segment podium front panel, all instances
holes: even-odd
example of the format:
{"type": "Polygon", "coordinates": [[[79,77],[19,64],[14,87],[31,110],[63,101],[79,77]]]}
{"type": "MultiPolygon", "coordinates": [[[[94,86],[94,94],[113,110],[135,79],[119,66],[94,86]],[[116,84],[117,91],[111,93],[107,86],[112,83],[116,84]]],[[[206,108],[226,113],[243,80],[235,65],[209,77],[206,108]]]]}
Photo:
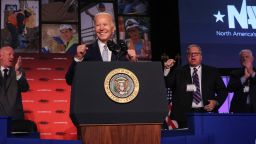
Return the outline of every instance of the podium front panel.
{"type": "Polygon", "coordinates": [[[70,115],[74,123],[79,124],[112,124],[135,123],[162,123],[167,113],[167,106],[166,93],[163,72],[161,62],[94,62],[85,62],[79,63],[76,67],[76,73],[73,81],[71,99],[71,108],[70,115]],[[127,69],[131,71],[135,74],[138,79],[139,83],[139,91],[137,96],[131,101],[127,103],[118,103],[110,99],[107,95],[104,88],[104,83],[105,79],[109,72],[118,68],[123,68],[127,69]]]}

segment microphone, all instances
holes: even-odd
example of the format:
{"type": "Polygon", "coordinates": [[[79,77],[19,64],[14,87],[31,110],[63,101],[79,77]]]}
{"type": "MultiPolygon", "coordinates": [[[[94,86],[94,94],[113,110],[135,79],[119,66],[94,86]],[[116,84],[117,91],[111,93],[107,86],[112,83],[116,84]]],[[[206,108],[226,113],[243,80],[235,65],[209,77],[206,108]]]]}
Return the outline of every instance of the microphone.
{"type": "Polygon", "coordinates": [[[117,45],[113,40],[108,40],[107,43],[107,45],[110,51],[112,51],[117,57],[117,62],[122,55],[126,55],[127,54],[127,50],[128,48],[126,42],[123,40],[119,40],[117,45]]]}
{"type": "Polygon", "coordinates": [[[124,40],[120,40],[119,39],[118,44],[120,48],[120,52],[121,50],[122,54],[127,54],[128,47],[127,46],[126,42],[124,40]]]}
{"type": "Polygon", "coordinates": [[[120,49],[119,49],[117,44],[113,43],[115,42],[111,40],[108,40],[107,43],[107,45],[110,51],[112,51],[116,56],[120,51],[120,49]]]}

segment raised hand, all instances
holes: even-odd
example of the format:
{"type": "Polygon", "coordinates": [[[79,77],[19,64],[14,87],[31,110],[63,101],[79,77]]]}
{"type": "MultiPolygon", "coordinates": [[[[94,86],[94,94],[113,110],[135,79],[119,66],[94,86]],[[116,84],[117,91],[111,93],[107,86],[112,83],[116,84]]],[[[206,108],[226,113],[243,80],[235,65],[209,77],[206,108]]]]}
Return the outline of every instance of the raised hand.
{"type": "Polygon", "coordinates": [[[173,65],[174,65],[176,61],[173,59],[169,59],[165,62],[164,63],[164,68],[167,69],[171,69],[169,68],[173,67],[173,65]]]}
{"type": "Polygon", "coordinates": [[[20,70],[22,65],[22,61],[21,56],[19,56],[15,65],[15,67],[16,75],[20,75],[21,74],[20,70]]]}
{"type": "Polygon", "coordinates": [[[135,61],[136,63],[137,59],[136,53],[134,49],[129,49],[127,50],[128,54],[128,55],[130,59],[130,61],[135,61]]]}
{"type": "Polygon", "coordinates": [[[254,73],[253,66],[252,62],[248,61],[244,61],[242,65],[244,66],[244,77],[247,78],[249,77],[254,73]]]}
{"type": "Polygon", "coordinates": [[[87,48],[86,44],[80,44],[82,45],[78,45],[77,48],[77,53],[75,57],[78,59],[82,59],[86,53],[87,49],[88,51],[88,46],[87,48]]]}

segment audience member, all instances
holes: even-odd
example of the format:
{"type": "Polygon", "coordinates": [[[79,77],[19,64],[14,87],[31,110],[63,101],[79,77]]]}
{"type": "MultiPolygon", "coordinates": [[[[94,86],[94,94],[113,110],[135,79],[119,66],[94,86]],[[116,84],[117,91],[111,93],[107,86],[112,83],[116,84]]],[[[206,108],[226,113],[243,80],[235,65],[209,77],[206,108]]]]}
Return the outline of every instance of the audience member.
{"type": "Polygon", "coordinates": [[[9,116],[13,118],[12,121],[11,130],[14,131],[19,131],[26,132],[37,131],[36,126],[32,121],[26,120],[24,119],[24,115],[22,101],[21,92],[25,92],[29,90],[29,85],[26,79],[24,70],[23,70],[21,66],[22,62],[21,61],[21,57],[18,57],[16,64],[13,67],[14,57],[14,51],[12,47],[6,46],[7,47],[2,47],[0,50],[0,57],[1,73],[0,82],[1,80],[0,87],[0,116],[9,116]]]}
{"type": "Polygon", "coordinates": [[[251,50],[249,49],[244,49],[239,52],[240,60],[240,61],[242,68],[231,72],[230,79],[227,87],[230,92],[234,92],[233,98],[232,99],[230,108],[230,112],[239,113],[255,113],[256,111],[256,83],[255,68],[253,68],[253,65],[254,57],[251,50]]]}
{"type": "MultiPolygon", "coordinates": [[[[225,100],[228,93],[227,89],[217,69],[213,67],[202,64],[202,52],[200,46],[194,44],[190,44],[187,49],[187,58],[188,64],[180,67],[169,73],[166,78],[167,82],[167,87],[171,88],[172,94],[172,108],[170,116],[172,120],[176,120],[178,122],[179,128],[187,127],[187,118],[186,114],[193,112],[218,112],[218,108],[222,105],[225,100]]],[[[174,60],[168,60],[165,64],[165,71],[170,71],[170,70],[174,64],[174,60]]]]}

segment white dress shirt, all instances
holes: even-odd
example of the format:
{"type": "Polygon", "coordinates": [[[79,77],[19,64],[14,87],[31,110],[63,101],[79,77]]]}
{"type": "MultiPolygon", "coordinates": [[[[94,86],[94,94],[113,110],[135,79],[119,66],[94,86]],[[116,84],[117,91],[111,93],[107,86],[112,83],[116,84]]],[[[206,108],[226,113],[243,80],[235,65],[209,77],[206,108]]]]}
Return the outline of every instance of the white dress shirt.
{"type": "MultiPolygon", "coordinates": [[[[98,45],[100,49],[101,57],[103,52],[104,46],[107,45],[99,40],[98,41],[98,45]]],[[[108,49],[108,61],[111,61],[111,57],[112,53],[109,49],[108,47],[107,51],[108,49]]]]}
{"type": "MultiPolygon", "coordinates": [[[[202,69],[200,64],[199,66],[195,67],[197,70],[198,78],[199,78],[200,92],[201,96],[201,100],[197,105],[196,103],[192,101],[192,108],[199,108],[205,106],[203,105],[202,90],[201,82],[202,76],[201,77],[202,73],[202,69]]],[[[192,77],[194,70],[193,71],[194,67],[190,67],[191,77],[192,77]]]]}

